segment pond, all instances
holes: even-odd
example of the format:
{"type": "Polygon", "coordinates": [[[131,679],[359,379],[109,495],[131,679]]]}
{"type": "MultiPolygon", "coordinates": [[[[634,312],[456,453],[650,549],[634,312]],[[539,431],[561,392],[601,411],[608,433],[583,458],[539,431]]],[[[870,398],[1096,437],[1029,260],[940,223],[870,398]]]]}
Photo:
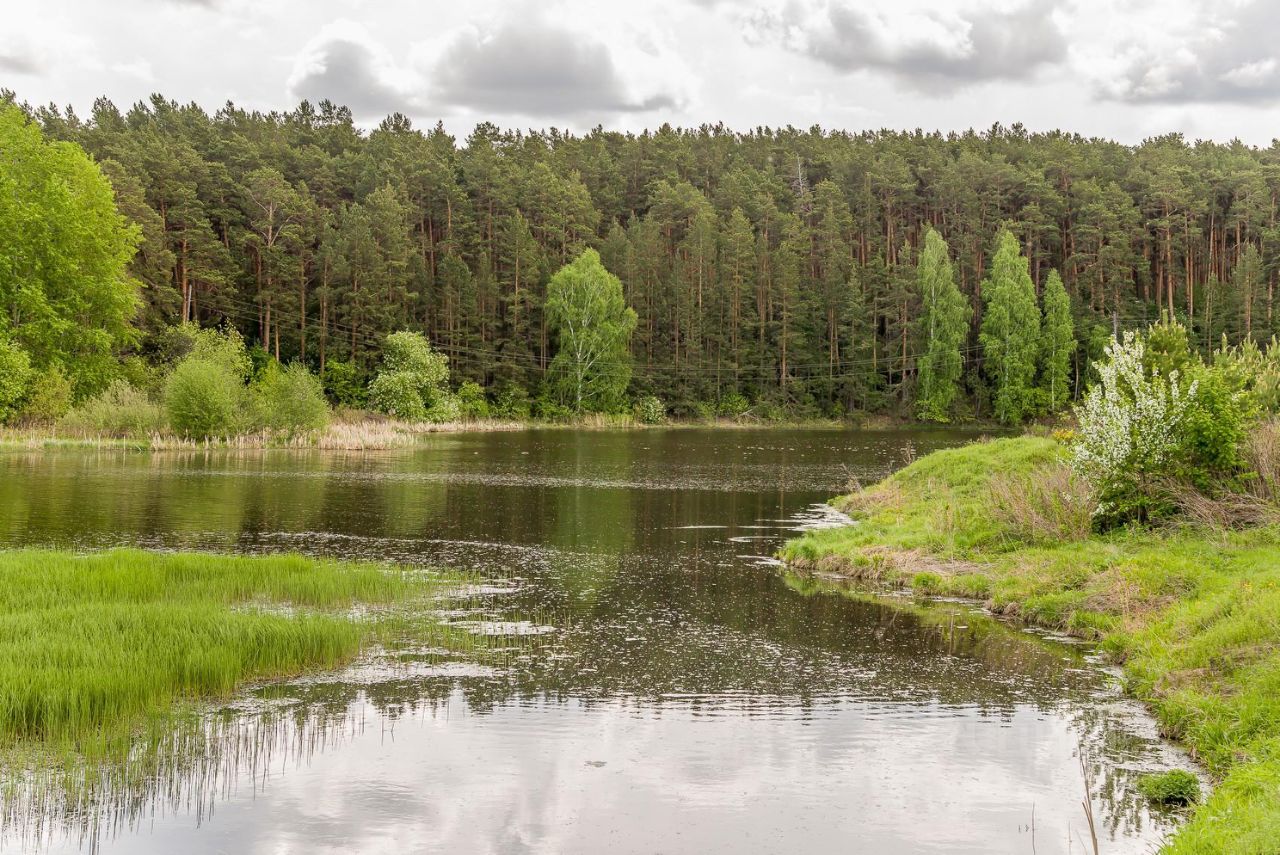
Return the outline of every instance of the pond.
{"type": "Polygon", "coordinates": [[[919,602],[788,576],[769,556],[803,527],[845,521],[822,502],[854,480],[873,481],[915,456],[973,438],[948,432],[653,429],[436,435],[409,449],[359,454],[278,451],[173,453],[49,452],[0,454],[0,544],[96,548],[119,544],[256,553],[284,551],[470,569],[478,581],[440,611],[482,642],[473,654],[408,649],[373,651],[348,669],[249,690],[209,717],[218,734],[202,755],[171,763],[73,815],[8,814],[0,848],[143,853],[290,852],[646,852],[1091,853],[1086,791],[1103,853],[1149,853],[1173,827],[1174,817],[1149,811],[1134,787],[1138,773],[1188,762],[1157,737],[1153,723],[1086,647],[993,619],[970,604],[919,602]]]}

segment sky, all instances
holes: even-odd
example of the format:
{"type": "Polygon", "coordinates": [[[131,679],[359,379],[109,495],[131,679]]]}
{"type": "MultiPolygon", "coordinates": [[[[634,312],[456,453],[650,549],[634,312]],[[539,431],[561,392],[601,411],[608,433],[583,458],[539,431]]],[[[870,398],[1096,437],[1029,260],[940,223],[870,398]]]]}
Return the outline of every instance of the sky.
{"type": "Polygon", "coordinates": [[[1131,143],[1176,130],[1191,139],[1241,140],[1264,147],[1280,134],[1280,3],[1273,0],[895,0],[449,0],[0,0],[6,22],[0,33],[0,85],[32,104],[70,105],[83,115],[103,94],[123,108],[156,93],[214,110],[230,101],[247,109],[287,110],[304,99],[348,104],[361,126],[372,127],[391,111],[406,114],[419,126],[442,120],[450,131],[463,136],[480,120],[511,128],[643,130],[666,123],[687,126],[721,122],[734,129],[789,125],[806,128],[961,130],[1019,123],[1034,131],[1059,129],[1131,143]]]}

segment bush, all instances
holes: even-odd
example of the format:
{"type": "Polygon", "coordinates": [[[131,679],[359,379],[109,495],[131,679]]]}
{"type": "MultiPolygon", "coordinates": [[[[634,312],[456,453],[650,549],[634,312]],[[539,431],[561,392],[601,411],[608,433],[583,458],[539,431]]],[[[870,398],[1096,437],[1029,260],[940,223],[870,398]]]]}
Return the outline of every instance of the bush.
{"type": "Polygon", "coordinates": [[[380,371],[370,384],[368,396],[370,404],[379,411],[404,420],[417,421],[424,419],[426,412],[418,382],[411,373],[400,371],[380,371]]]}
{"type": "Polygon", "coordinates": [[[633,406],[633,414],[638,421],[644,424],[660,424],[666,420],[666,411],[662,401],[654,395],[647,395],[638,399],[633,406]]]}
{"type": "Polygon", "coordinates": [[[534,402],[532,412],[534,417],[543,420],[553,422],[566,422],[572,418],[573,412],[569,407],[562,404],[547,395],[542,395],[534,402]]]}
{"type": "Polygon", "coordinates": [[[163,408],[149,399],[146,393],[124,380],[116,380],[100,395],[86,401],[66,414],[59,423],[65,428],[74,432],[90,435],[123,438],[142,438],[161,431],[164,427],[166,420],[163,408]]]}
{"type": "Polygon", "coordinates": [[[750,410],[750,404],[747,398],[738,392],[733,392],[721,397],[717,407],[718,414],[723,417],[736,419],[745,415],[750,410]]]}
{"type": "Polygon", "coordinates": [[[335,405],[355,409],[363,407],[367,404],[367,395],[365,385],[355,364],[339,360],[328,360],[323,369],[322,380],[324,392],[335,405]]]}
{"type": "Polygon", "coordinates": [[[1075,411],[1080,425],[1073,451],[1072,464],[1094,491],[1099,501],[1093,513],[1106,525],[1136,519],[1143,522],[1172,508],[1163,484],[1171,473],[1173,461],[1182,439],[1183,422],[1197,389],[1195,382],[1184,384],[1177,369],[1166,376],[1146,368],[1146,349],[1142,338],[1129,331],[1122,342],[1113,342],[1106,350],[1106,359],[1097,365],[1098,380],[1075,411]]]}
{"type": "Polygon", "coordinates": [[[25,400],[17,417],[18,421],[29,424],[49,424],[55,422],[70,410],[72,403],[73,390],[71,381],[59,366],[55,365],[32,382],[25,400]]]}
{"type": "Polygon", "coordinates": [[[1141,777],[1138,782],[1138,790],[1150,800],[1159,804],[1175,806],[1186,806],[1198,802],[1200,798],[1200,787],[1198,778],[1191,772],[1179,769],[1162,773],[1148,774],[1141,777]]]}
{"type": "Polygon", "coordinates": [[[277,363],[265,368],[260,379],[254,386],[257,413],[262,426],[292,434],[302,432],[321,430],[328,425],[330,413],[321,382],[303,364],[295,362],[282,369],[277,363]]]}
{"type": "Polygon", "coordinates": [[[490,412],[497,417],[518,420],[524,420],[530,418],[531,408],[528,393],[523,387],[513,383],[508,383],[498,390],[494,397],[494,402],[490,412]]]}
{"type": "Polygon", "coordinates": [[[165,405],[171,427],[181,435],[194,438],[232,435],[242,425],[246,391],[240,376],[224,362],[214,361],[192,356],[180,362],[168,379],[165,390],[165,405]]]}
{"type": "Polygon", "coordinates": [[[490,407],[485,395],[484,389],[475,382],[467,381],[461,385],[456,394],[456,399],[461,416],[468,419],[481,419],[490,417],[490,407]]]}
{"type": "Polygon", "coordinates": [[[462,418],[462,409],[455,395],[438,396],[433,404],[425,411],[424,419],[429,422],[438,423],[456,422],[462,418]]]}
{"type": "Polygon", "coordinates": [[[1195,394],[1191,396],[1181,422],[1177,447],[1171,459],[1171,475],[1203,492],[1210,494],[1238,485],[1238,479],[1244,468],[1244,450],[1252,424],[1256,421],[1257,412],[1252,398],[1245,389],[1241,378],[1217,363],[1206,366],[1194,366],[1187,373],[1194,383],[1195,394]]]}
{"type": "Polygon", "coordinates": [[[13,342],[0,338],[0,424],[8,423],[19,411],[32,378],[30,359],[26,351],[13,342]]]}
{"type": "Polygon", "coordinates": [[[378,410],[403,419],[423,419],[429,411],[442,412],[451,410],[455,406],[444,401],[452,398],[448,388],[448,360],[444,355],[434,351],[425,337],[417,333],[403,331],[390,334],[385,341],[381,367],[369,388],[369,403],[378,410]]]}
{"type": "Polygon", "coordinates": [[[200,327],[193,323],[185,323],[166,333],[161,343],[161,350],[166,360],[176,365],[186,359],[194,359],[222,365],[242,380],[247,379],[253,367],[253,361],[238,330],[229,326],[221,330],[200,327]]]}

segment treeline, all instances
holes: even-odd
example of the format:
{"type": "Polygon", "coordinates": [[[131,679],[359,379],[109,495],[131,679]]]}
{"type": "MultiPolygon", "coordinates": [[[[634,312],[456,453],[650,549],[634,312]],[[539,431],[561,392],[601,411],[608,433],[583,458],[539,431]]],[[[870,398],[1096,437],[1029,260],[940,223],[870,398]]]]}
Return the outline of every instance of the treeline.
{"type": "Polygon", "coordinates": [[[213,114],[155,96],[124,111],[100,99],[86,118],[58,108],[24,108],[49,137],[83,145],[112,180],[120,211],[141,230],[130,273],[144,285],[138,352],[160,347],[165,328],[190,320],[206,326],[228,322],[281,361],[301,360],[324,375],[333,361],[368,378],[389,332],[420,330],[450,359],[454,380],[540,395],[556,346],[549,324],[545,293],[550,276],[590,246],[621,281],[637,320],[631,339],[631,396],[658,395],[679,415],[704,411],[729,397],[812,414],[893,408],[933,417],[1000,414],[993,374],[983,363],[988,281],[1002,229],[1015,237],[1038,301],[1056,270],[1064,287],[1072,322],[1065,376],[1055,373],[1048,401],[1080,394],[1086,367],[1120,328],[1140,327],[1165,312],[1183,321],[1202,350],[1221,340],[1268,339],[1280,324],[1275,304],[1280,147],[1187,142],[1173,134],[1134,147],[1062,133],[1030,134],[1018,126],[958,134],[759,129],[738,134],[719,125],[628,134],[505,131],[482,123],[461,144],[439,126],[421,131],[397,114],[366,135],[346,109],[325,101],[284,113],[247,112],[230,104],[213,114]],[[944,412],[916,399],[930,336],[917,262],[929,228],[947,243],[961,300],[946,317],[962,317],[952,358],[936,364],[959,385],[944,412]]]}

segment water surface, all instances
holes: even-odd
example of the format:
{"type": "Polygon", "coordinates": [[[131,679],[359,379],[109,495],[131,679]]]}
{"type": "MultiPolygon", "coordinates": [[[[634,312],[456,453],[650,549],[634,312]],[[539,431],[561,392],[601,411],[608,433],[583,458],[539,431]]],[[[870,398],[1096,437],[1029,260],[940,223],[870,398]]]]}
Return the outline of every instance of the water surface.
{"type": "MultiPolygon", "coordinates": [[[[854,479],[872,481],[916,455],[972,438],[954,433],[672,429],[631,432],[552,431],[436,436],[411,449],[366,454],[45,452],[0,454],[0,543],[98,547],[121,544],[259,553],[285,551],[474,569],[485,582],[440,609],[484,644],[471,654],[409,648],[373,652],[351,668],[278,686],[253,687],[219,714],[217,748],[175,764],[97,805],[94,822],[46,822],[39,837],[48,850],[163,853],[654,852],[1078,853],[1087,851],[1086,780],[1103,853],[1152,852],[1174,819],[1150,813],[1132,787],[1138,772],[1184,763],[1085,648],[997,621],[970,606],[871,596],[785,576],[768,556],[801,527],[842,522],[822,501],[854,479]]],[[[0,848],[17,852],[32,845],[11,822],[0,848]]]]}

